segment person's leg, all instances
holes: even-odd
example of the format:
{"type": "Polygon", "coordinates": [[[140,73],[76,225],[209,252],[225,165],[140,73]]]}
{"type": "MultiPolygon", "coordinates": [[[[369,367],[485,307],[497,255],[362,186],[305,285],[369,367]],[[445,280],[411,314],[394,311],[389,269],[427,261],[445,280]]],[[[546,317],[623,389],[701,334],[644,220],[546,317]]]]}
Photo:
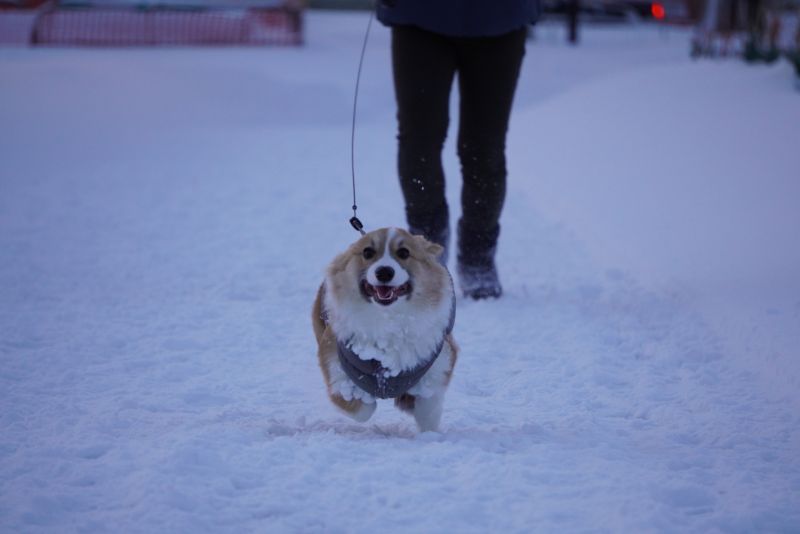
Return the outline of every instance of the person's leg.
{"type": "Polygon", "coordinates": [[[474,298],[498,297],[502,292],[497,276],[494,260],[497,241],[500,231],[499,220],[506,192],[506,176],[505,143],[511,109],[525,47],[526,30],[522,29],[499,37],[464,39],[459,43],[459,56],[460,122],[458,138],[458,152],[462,168],[462,215],[458,229],[458,259],[460,284],[465,294],[474,298]]]}
{"type": "MultiPolygon", "coordinates": [[[[441,159],[441,154],[449,122],[449,98],[455,71],[455,49],[450,39],[413,27],[401,26],[392,29],[392,51],[394,82],[397,105],[398,133],[398,171],[406,206],[406,215],[410,231],[442,245],[447,251],[449,238],[449,216],[445,193],[445,180],[441,159]]],[[[445,264],[447,260],[445,251],[442,259],[445,264]]]]}

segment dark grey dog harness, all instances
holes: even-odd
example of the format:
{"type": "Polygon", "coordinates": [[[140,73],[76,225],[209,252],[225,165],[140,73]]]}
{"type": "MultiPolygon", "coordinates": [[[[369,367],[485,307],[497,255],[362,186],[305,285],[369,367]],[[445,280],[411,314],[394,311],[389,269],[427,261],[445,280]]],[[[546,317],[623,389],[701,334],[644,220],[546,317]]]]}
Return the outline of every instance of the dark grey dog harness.
{"type": "MultiPolygon", "coordinates": [[[[393,376],[389,376],[390,371],[379,361],[374,359],[365,360],[360,358],[349,346],[350,340],[345,341],[337,340],[338,356],[342,367],[347,375],[357,386],[371,395],[383,399],[399,397],[419,382],[441,353],[446,338],[452,331],[455,319],[455,294],[453,294],[448,325],[432,353],[422,362],[417,366],[393,376]]],[[[327,322],[327,318],[323,319],[327,322]]]]}

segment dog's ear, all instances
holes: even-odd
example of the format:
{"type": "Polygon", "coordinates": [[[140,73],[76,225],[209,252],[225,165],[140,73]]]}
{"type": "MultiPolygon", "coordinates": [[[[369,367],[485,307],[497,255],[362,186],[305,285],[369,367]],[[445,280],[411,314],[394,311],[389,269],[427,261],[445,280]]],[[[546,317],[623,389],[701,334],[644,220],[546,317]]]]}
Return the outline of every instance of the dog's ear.
{"type": "Polygon", "coordinates": [[[328,267],[327,270],[329,276],[334,276],[345,271],[346,270],[351,259],[355,256],[359,255],[361,250],[360,245],[361,239],[351,245],[343,252],[336,256],[328,267]]]}
{"type": "Polygon", "coordinates": [[[414,238],[417,242],[419,247],[427,253],[438,259],[444,250],[442,246],[433,242],[429,241],[420,235],[414,236],[414,238]]]}
{"type": "Polygon", "coordinates": [[[426,251],[438,259],[441,255],[444,250],[444,247],[438,244],[431,242],[427,242],[427,246],[426,251]]]}

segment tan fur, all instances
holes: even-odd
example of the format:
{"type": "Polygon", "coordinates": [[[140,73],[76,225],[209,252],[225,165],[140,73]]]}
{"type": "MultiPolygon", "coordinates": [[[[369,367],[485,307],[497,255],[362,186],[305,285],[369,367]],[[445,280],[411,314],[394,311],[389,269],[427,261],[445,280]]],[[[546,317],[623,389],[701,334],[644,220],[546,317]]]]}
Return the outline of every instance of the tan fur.
{"type": "Polygon", "coordinates": [[[455,341],[452,333],[446,336],[445,341],[450,347],[450,355],[451,353],[449,370],[447,374],[447,385],[449,385],[458,356],[459,348],[455,341]]]}
{"type": "MultiPolygon", "coordinates": [[[[364,406],[364,402],[358,399],[348,401],[332,390],[329,365],[338,358],[336,336],[325,316],[324,304],[327,292],[331,292],[334,299],[360,297],[358,282],[359,276],[373,263],[381,258],[386,248],[386,241],[389,234],[389,229],[382,229],[367,234],[348,247],[344,252],[335,257],[327,269],[327,283],[320,286],[312,308],[312,325],[318,345],[318,360],[327,388],[330,399],[337,407],[351,414],[358,413],[364,406]],[[362,252],[368,245],[377,251],[375,257],[369,260],[364,258],[362,252]]],[[[420,236],[414,236],[403,230],[397,230],[398,239],[393,249],[403,246],[409,250],[411,255],[406,261],[410,269],[435,269],[438,264],[437,259],[444,249],[439,245],[428,241],[420,236]]],[[[446,288],[442,287],[441,282],[431,278],[419,277],[414,292],[424,302],[434,303],[442,299],[446,288]]],[[[451,378],[459,350],[451,333],[444,339],[450,348],[450,357],[447,384],[451,378]]],[[[396,407],[404,411],[414,411],[415,397],[407,393],[395,400],[396,407]]]]}

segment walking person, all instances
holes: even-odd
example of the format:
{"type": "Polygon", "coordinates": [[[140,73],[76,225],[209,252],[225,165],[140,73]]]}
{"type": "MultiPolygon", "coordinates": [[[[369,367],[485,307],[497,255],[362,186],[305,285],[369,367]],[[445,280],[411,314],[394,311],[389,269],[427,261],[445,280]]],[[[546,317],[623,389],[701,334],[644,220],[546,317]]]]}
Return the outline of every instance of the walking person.
{"type": "Polygon", "coordinates": [[[538,16],[538,0],[378,0],[377,18],[391,29],[392,60],[398,124],[398,170],[410,231],[445,246],[442,263],[447,264],[450,236],[449,209],[445,196],[445,181],[441,155],[450,120],[449,107],[451,87],[457,75],[460,98],[457,149],[461,165],[462,182],[461,199],[462,214],[457,226],[457,275],[463,295],[474,299],[497,298],[503,292],[496,270],[495,256],[500,229],[499,221],[506,192],[505,143],[511,109],[525,47],[527,28],[538,16]]]}

